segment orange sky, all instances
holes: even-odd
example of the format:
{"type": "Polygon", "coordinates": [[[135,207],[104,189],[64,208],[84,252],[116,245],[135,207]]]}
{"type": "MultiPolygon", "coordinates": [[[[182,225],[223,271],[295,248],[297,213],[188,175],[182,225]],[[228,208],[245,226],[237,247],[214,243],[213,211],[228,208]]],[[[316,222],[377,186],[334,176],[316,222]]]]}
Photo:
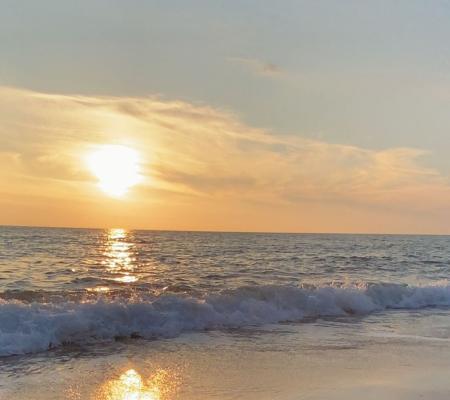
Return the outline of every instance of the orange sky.
{"type": "Polygon", "coordinates": [[[88,227],[119,227],[153,229],[322,232],[397,232],[448,233],[450,190],[447,179],[436,171],[421,165],[420,158],[425,152],[409,148],[391,148],[378,151],[308,139],[301,136],[268,132],[246,125],[231,113],[209,107],[151,97],[144,98],[77,96],[57,95],[3,87],[0,91],[0,224],[88,227]],[[111,197],[102,191],[86,160],[88,156],[106,144],[126,146],[138,152],[141,180],[122,197],[111,197]]]}

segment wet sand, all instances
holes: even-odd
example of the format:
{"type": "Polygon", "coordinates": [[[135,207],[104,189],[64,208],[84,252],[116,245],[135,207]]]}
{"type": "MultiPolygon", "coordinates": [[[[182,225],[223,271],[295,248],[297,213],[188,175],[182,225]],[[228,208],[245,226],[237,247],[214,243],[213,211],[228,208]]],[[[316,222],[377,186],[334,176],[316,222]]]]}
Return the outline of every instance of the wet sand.
{"type": "Polygon", "coordinates": [[[0,361],[0,399],[5,400],[92,399],[117,400],[222,399],[270,400],[319,399],[448,399],[450,395],[450,348],[448,320],[449,312],[423,311],[418,313],[393,312],[390,317],[375,315],[363,319],[321,320],[304,324],[288,324],[236,331],[187,334],[175,339],[151,341],[133,340],[81,348],[64,348],[36,355],[6,358],[0,361]]]}

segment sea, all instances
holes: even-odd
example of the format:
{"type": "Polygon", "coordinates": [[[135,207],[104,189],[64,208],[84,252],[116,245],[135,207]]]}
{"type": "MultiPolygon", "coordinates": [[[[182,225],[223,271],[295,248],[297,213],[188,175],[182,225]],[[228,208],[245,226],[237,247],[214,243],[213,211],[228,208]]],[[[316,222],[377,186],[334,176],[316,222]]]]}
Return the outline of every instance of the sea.
{"type": "Polygon", "coordinates": [[[0,399],[86,399],[109,400],[230,399],[270,400],[321,399],[450,399],[450,236],[187,232],[17,227],[2,226],[0,230],[0,399]]]}

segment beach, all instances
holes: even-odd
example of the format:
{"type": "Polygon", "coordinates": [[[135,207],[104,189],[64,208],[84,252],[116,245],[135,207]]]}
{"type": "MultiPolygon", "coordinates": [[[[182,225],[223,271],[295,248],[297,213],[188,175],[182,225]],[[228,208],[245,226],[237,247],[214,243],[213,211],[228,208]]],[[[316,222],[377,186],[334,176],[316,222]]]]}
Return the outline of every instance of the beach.
{"type": "Polygon", "coordinates": [[[154,341],[133,340],[90,347],[61,349],[31,356],[11,357],[1,361],[1,399],[12,399],[182,399],[333,399],[447,399],[450,393],[448,375],[450,361],[448,312],[425,312],[397,312],[389,316],[375,315],[357,321],[341,320],[328,321],[324,320],[303,324],[287,324],[246,329],[242,331],[186,334],[175,339],[154,341]],[[142,385],[135,385],[135,378],[142,379],[142,385]],[[434,330],[426,327],[431,323],[435,326],[434,330]],[[404,319],[410,320],[405,327],[404,319]]]}

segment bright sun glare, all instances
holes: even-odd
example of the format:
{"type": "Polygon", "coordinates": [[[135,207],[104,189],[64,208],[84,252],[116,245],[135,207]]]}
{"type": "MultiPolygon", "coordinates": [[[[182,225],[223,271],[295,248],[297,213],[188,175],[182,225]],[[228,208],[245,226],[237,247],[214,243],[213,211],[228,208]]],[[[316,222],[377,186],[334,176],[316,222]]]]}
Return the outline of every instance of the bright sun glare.
{"type": "Polygon", "coordinates": [[[88,165],[91,171],[97,178],[99,182],[99,187],[107,194],[111,196],[118,197],[122,196],[134,185],[138,183],[141,179],[139,172],[139,160],[138,153],[134,150],[128,147],[119,145],[104,145],[88,156],[88,165]]]}
{"type": "Polygon", "coordinates": [[[180,382],[176,374],[171,371],[159,369],[152,375],[146,379],[133,369],[129,369],[122,374],[119,378],[108,381],[101,387],[96,398],[104,400],[163,400],[171,399],[178,389],[180,382]]]}

